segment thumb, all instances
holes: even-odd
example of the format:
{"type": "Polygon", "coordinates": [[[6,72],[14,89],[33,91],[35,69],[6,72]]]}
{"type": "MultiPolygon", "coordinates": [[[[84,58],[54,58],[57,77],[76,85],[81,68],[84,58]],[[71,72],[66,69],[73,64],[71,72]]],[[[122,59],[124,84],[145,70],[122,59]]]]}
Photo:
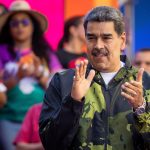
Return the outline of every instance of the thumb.
{"type": "Polygon", "coordinates": [[[91,70],[87,78],[88,81],[91,82],[92,82],[93,79],[95,75],[95,71],[93,70],[91,70]]]}
{"type": "Polygon", "coordinates": [[[140,68],[138,72],[136,81],[142,83],[142,78],[144,70],[144,68],[140,68]]]}

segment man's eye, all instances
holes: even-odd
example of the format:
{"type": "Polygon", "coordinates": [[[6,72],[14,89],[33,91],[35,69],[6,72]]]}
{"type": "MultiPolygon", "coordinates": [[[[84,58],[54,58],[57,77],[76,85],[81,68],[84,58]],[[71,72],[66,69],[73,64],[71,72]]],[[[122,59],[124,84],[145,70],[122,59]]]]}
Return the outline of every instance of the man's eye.
{"type": "Polygon", "coordinates": [[[103,37],[104,40],[109,40],[113,38],[110,37],[103,37]]]}
{"type": "Polygon", "coordinates": [[[146,62],[146,65],[150,66],[150,62],[146,62]]]}
{"type": "Polygon", "coordinates": [[[88,40],[93,40],[97,38],[94,37],[87,37],[88,40]]]}

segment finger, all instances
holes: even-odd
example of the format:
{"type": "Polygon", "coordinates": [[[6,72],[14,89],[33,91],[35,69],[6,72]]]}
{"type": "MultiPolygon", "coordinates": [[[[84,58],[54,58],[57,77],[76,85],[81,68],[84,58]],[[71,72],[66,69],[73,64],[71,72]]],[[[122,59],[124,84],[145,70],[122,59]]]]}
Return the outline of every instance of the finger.
{"type": "Polygon", "coordinates": [[[74,78],[75,80],[79,80],[80,78],[79,71],[79,67],[80,66],[76,65],[75,74],[74,78]]]}
{"type": "Polygon", "coordinates": [[[123,96],[128,100],[129,104],[131,104],[134,109],[135,107],[135,109],[143,104],[143,100],[142,103],[138,104],[137,103],[135,104],[136,101],[135,101],[134,97],[124,92],[121,92],[122,97],[123,96]]]}
{"type": "Polygon", "coordinates": [[[41,62],[40,58],[33,54],[32,58],[33,56],[33,61],[35,65],[40,65],[41,63],[41,62]]]}
{"type": "Polygon", "coordinates": [[[121,86],[127,87],[125,88],[129,88],[134,91],[136,91],[140,89],[136,86],[135,86],[128,82],[126,82],[121,86]]]}
{"type": "Polygon", "coordinates": [[[80,77],[83,77],[84,75],[84,63],[85,62],[81,61],[79,67],[79,73],[80,77]]]}
{"type": "Polygon", "coordinates": [[[130,95],[122,91],[121,94],[123,96],[127,99],[128,99],[128,100],[131,104],[134,103],[134,97],[133,97],[130,95]]]}
{"type": "Polygon", "coordinates": [[[84,60],[84,67],[83,65],[84,71],[84,78],[85,78],[87,66],[88,64],[88,60],[84,60]]]}
{"type": "Polygon", "coordinates": [[[91,83],[95,75],[95,71],[93,70],[91,70],[87,78],[87,80],[91,83]]]}
{"type": "Polygon", "coordinates": [[[123,85],[121,87],[123,91],[124,92],[134,97],[137,96],[137,92],[123,85]]]}
{"type": "Polygon", "coordinates": [[[144,68],[140,68],[138,72],[136,81],[142,83],[142,78],[144,70],[144,68]]]}
{"type": "Polygon", "coordinates": [[[135,87],[142,88],[142,86],[141,82],[133,81],[134,80],[130,81],[130,84],[135,87]]]}
{"type": "Polygon", "coordinates": [[[77,80],[76,79],[75,75],[74,77],[73,75],[73,81],[77,80]]]}

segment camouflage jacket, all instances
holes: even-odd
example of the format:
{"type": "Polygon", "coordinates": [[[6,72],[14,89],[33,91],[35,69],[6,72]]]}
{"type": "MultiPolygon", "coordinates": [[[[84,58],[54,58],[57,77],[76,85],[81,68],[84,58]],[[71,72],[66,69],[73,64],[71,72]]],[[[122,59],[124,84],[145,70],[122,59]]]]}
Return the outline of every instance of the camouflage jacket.
{"type": "MultiPolygon", "coordinates": [[[[121,60],[125,62],[125,66],[119,70],[115,77],[109,82],[108,86],[106,86],[99,72],[97,72],[89,89],[83,101],[79,102],[72,99],[70,95],[73,79],[74,74],[74,70],[69,70],[56,74],[53,78],[46,92],[43,106],[40,118],[40,136],[45,149],[48,150],[150,150],[150,82],[150,78],[148,74],[144,72],[143,79],[143,90],[144,96],[146,103],[146,108],[144,113],[140,115],[136,115],[133,110],[131,106],[124,97],[121,96],[121,85],[125,82],[131,80],[136,79],[137,69],[131,66],[125,57],[121,60]]],[[[87,75],[91,67],[90,65],[87,70],[87,75]]]]}

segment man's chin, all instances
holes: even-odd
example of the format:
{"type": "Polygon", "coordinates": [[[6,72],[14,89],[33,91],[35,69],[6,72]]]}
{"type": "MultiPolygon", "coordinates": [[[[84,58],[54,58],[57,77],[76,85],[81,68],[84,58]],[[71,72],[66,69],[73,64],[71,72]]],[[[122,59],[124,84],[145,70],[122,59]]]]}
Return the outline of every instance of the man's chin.
{"type": "Polygon", "coordinates": [[[96,63],[96,66],[94,63],[93,66],[96,70],[101,72],[105,72],[107,69],[106,65],[103,63],[96,63]]]}

